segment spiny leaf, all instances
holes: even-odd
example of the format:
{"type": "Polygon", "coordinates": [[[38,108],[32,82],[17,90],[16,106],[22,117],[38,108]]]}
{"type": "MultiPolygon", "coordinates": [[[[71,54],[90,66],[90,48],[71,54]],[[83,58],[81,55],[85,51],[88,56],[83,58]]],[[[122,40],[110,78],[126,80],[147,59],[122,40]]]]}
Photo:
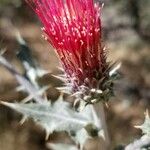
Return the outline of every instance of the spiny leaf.
{"type": "Polygon", "coordinates": [[[31,82],[32,83],[37,87],[38,87],[37,78],[39,78],[48,73],[49,73],[49,72],[40,68],[38,63],[37,62],[34,58],[32,54],[32,49],[30,49],[30,48],[22,37],[18,30],[16,32],[16,38],[20,47],[17,53],[17,56],[18,58],[21,62],[24,67],[25,71],[25,75],[31,82]]]}
{"type": "Polygon", "coordinates": [[[0,64],[2,65],[7,69],[8,69],[9,72],[13,74],[11,75],[14,75],[19,83],[22,89],[29,94],[30,99],[31,99],[35,98],[33,99],[39,103],[41,103],[46,100],[41,96],[45,91],[42,90],[43,93],[40,92],[42,91],[37,88],[30,82],[24,77],[19,73],[16,71],[15,67],[10,64],[4,57],[0,55],[0,64]]]}
{"type": "Polygon", "coordinates": [[[87,139],[91,138],[91,137],[84,128],[82,129],[81,130],[77,132],[75,137],[73,137],[74,141],[76,141],[77,144],[80,144],[80,149],[82,150],[87,139]]]}
{"type": "Polygon", "coordinates": [[[59,98],[59,100],[55,102],[55,103],[51,105],[49,102],[45,102],[41,104],[39,103],[30,103],[26,104],[20,103],[13,103],[1,102],[2,104],[11,108],[22,114],[26,117],[31,118],[42,127],[46,130],[47,136],[54,131],[66,131],[69,133],[75,133],[80,130],[87,126],[88,124],[92,124],[98,128],[97,121],[95,118],[95,114],[93,114],[93,106],[88,106],[81,112],[77,112],[70,108],[69,104],[68,103],[63,101],[62,98],[59,98]]]}
{"type": "Polygon", "coordinates": [[[67,144],[60,144],[62,143],[57,144],[51,143],[49,143],[48,142],[47,147],[53,150],[78,150],[78,148],[76,146],[67,144]]]}
{"type": "Polygon", "coordinates": [[[150,146],[149,148],[150,142],[150,136],[145,135],[140,138],[141,139],[136,140],[132,143],[131,143],[124,148],[124,150],[149,150],[150,146]]]}
{"type": "Polygon", "coordinates": [[[143,124],[139,126],[134,126],[137,128],[141,129],[144,135],[145,134],[149,136],[150,136],[150,118],[148,112],[149,111],[146,111],[145,116],[145,120],[143,124]]]}

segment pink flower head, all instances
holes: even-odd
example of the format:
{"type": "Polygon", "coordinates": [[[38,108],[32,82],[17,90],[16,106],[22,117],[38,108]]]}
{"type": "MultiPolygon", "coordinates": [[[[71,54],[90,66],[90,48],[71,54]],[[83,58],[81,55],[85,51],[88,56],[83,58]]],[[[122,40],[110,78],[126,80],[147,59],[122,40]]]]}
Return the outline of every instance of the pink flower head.
{"type": "Polygon", "coordinates": [[[100,12],[101,8],[98,3],[95,3],[94,0],[27,0],[27,2],[33,9],[38,16],[44,26],[43,29],[46,35],[46,38],[49,42],[55,49],[61,61],[62,66],[64,70],[65,74],[67,80],[66,83],[72,93],[81,93],[85,95],[89,94],[93,89],[99,90],[105,90],[103,83],[108,77],[108,66],[106,62],[105,54],[104,49],[101,44],[101,25],[100,12]]]}

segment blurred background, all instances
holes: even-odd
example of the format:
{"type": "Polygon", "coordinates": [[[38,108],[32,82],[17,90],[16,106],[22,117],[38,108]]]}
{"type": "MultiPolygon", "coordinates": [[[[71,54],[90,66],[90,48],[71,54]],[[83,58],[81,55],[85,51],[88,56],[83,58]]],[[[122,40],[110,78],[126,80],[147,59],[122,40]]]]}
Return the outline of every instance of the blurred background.
{"type": "MultiPolygon", "coordinates": [[[[135,125],[139,125],[143,123],[145,110],[150,108],[150,29],[150,15],[149,11],[150,5],[150,0],[101,0],[100,2],[105,4],[102,13],[103,43],[109,51],[108,56],[108,60],[113,62],[117,61],[122,63],[122,66],[120,70],[120,79],[115,84],[115,96],[108,102],[109,107],[105,108],[108,124],[108,128],[112,143],[112,149],[117,145],[130,143],[133,139],[141,137],[141,131],[134,128],[135,125]]],[[[13,64],[14,64],[19,71],[23,71],[20,63],[16,57],[16,53],[19,48],[19,46],[14,35],[15,28],[17,28],[32,50],[32,54],[43,69],[50,70],[53,74],[57,74],[58,70],[56,66],[59,66],[58,60],[52,48],[41,36],[42,31],[40,30],[41,25],[35,15],[25,2],[20,0],[0,0],[0,49],[8,49],[4,56],[13,64]]],[[[37,126],[30,120],[21,126],[19,125],[20,115],[10,110],[3,106],[0,106],[0,150],[47,150],[45,143],[45,132],[37,126]]],[[[7,101],[11,102],[18,101],[24,98],[25,94],[16,92],[15,89],[18,84],[12,75],[4,68],[0,66],[0,101],[7,101]]],[[[47,84],[50,84],[55,87],[61,83],[48,75],[45,75],[42,80],[47,84]]],[[[55,133],[48,139],[51,141],[62,141],[65,133],[59,134],[55,133]]],[[[54,88],[48,89],[48,97],[55,100],[59,94],[54,88]]]]}

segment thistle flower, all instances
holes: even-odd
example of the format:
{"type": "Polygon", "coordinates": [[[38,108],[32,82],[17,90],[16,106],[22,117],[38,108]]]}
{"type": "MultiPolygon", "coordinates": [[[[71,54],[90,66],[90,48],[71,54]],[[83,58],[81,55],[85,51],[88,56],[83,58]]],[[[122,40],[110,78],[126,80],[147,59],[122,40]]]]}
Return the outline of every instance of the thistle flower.
{"type": "Polygon", "coordinates": [[[65,74],[64,78],[65,80],[65,87],[61,88],[66,90],[70,93],[75,95],[78,100],[83,100],[87,103],[93,103],[102,100],[107,100],[109,95],[112,93],[112,82],[110,82],[109,69],[109,65],[106,60],[105,50],[101,43],[101,20],[100,16],[101,6],[93,0],[26,0],[35,12],[41,21],[44,27],[42,29],[45,34],[45,39],[54,47],[59,58],[65,74]]]}

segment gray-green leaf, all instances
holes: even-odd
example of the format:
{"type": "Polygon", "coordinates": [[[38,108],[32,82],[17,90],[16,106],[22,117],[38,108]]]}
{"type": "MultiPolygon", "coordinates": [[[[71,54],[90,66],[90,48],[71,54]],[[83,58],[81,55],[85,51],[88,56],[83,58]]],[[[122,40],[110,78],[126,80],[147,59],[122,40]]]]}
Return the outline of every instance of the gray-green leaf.
{"type": "Polygon", "coordinates": [[[91,124],[98,128],[100,127],[97,124],[97,119],[94,113],[92,104],[88,106],[81,112],[77,112],[72,109],[69,105],[69,103],[63,101],[61,96],[54,104],[50,104],[50,102],[36,103],[30,103],[26,104],[22,103],[14,103],[0,102],[3,104],[13,109],[22,114],[26,118],[31,118],[42,127],[46,130],[47,136],[47,137],[54,131],[66,131],[69,133],[75,133],[83,128],[89,124],[91,124]]]}

